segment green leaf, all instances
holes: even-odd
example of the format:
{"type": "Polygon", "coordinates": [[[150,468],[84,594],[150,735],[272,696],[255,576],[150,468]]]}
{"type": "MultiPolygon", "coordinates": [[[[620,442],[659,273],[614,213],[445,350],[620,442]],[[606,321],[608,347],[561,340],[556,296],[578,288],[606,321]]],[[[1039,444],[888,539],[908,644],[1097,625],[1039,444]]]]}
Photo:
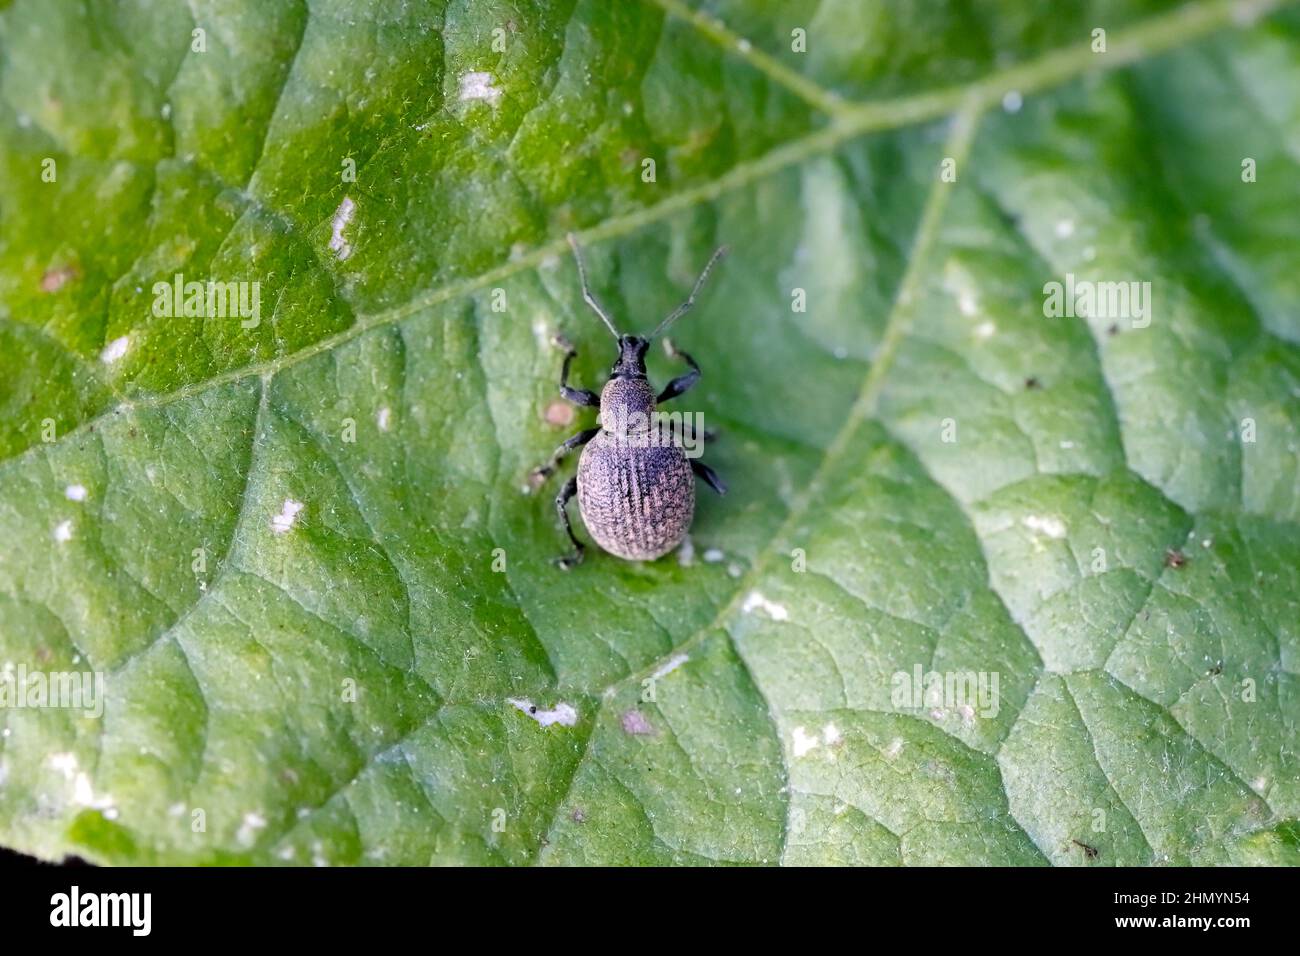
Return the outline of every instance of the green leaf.
{"type": "MultiPolygon", "coordinates": [[[[9,705],[0,710],[0,843],[50,859],[73,853],[99,863],[962,863],[1110,865],[1296,862],[1300,811],[1300,272],[1294,211],[1300,201],[1300,15],[1218,1],[1003,5],[683,0],[417,3],[14,0],[0,20],[0,658],[9,705]],[[646,331],[680,301],[716,244],[733,250],[677,337],[705,368],[702,383],[678,403],[723,431],[706,458],[733,487],[724,500],[702,490],[689,549],[647,565],[597,553],[568,575],[548,563],[565,545],[548,494],[522,494],[525,474],[592,413],[555,425],[560,331],[580,346],[573,380],[597,388],[612,359],[609,337],[583,305],[563,234],[579,231],[597,293],[627,330],[646,331]],[[1150,282],[1149,317],[1045,317],[1047,283],[1150,282]],[[258,316],[156,315],[156,288],[184,280],[260,283],[258,316]],[[13,706],[17,673],[101,675],[103,709],[13,706]],[[996,696],[975,702],[898,696],[914,672],[996,679],[996,696]]],[[[650,375],[662,383],[679,368],[656,351],[650,375]]]]}

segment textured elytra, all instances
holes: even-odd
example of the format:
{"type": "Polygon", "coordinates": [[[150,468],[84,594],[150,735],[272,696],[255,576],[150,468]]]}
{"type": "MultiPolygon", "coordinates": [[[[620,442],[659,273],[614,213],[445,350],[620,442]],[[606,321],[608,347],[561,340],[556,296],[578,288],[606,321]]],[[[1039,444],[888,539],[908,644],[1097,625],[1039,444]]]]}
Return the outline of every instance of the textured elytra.
{"type": "Polygon", "coordinates": [[[644,444],[634,435],[622,437],[604,430],[584,448],[578,467],[578,498],[585,526],[603,550],[629,560],[653,560],[676,548],[690,528],[695,504],[694,476],[683,448],[670,444],[644,444]]]}

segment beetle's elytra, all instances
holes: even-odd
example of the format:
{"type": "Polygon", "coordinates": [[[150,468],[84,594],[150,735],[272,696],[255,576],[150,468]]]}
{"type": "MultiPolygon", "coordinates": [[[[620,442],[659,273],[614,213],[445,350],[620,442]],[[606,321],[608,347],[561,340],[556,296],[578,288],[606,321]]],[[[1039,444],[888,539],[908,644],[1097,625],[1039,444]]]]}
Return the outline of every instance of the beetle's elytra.
{"type": "Polygon", "coordinates": [[[694,359],[665,339],[665,351],[689,365],[689,371],[673,379],[657,396],[647,377],[645,359],[650,343],[690,308],[725,247],[715,251],[698,278],[688,298],[648,336],[620,335],[589,289],[579,246],[570,234],[584,299],[619,342],[619,356],[600,395],[568,385],[568,372],[577,351],[561,338],[556,342],[566,349],[560,377],[560,395],[575,404],[599,408],[599,426],[575,434],[558,447],[548,463],[531,472],[535,482],[546,479],[572,449],[583,447],[576,475],[567,481],[555,499],[557,510],[575,550],[555,560],[560,567],[568,570],[582,560],[586,547],[573,531],[566,507],[576,493],[583,520],[590,534],[604,551],[629,560],[652,560],[669,552],[681,542],[692,523],[695,501],[694,477],[699,476],[717,493],[726,494],[726,486],[708,466],[686,454],[680,441],[660,441],[653,414],[659,405],[683,394],[697,382],[702,372],[694,359]]]}

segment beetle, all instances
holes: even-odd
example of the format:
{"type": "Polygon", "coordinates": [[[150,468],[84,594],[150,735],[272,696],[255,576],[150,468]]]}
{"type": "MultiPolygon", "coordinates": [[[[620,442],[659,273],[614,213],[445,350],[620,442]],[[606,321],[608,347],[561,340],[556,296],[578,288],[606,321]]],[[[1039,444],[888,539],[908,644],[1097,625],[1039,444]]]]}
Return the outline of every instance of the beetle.
{"type": "MultiPolygon", "coordinates": [[[[617,340],[620,353],[600,394],[568,385],[568,374],[577,349],[559,336],[555,342],[565,350],[559,385],[560,396],[574,404],[598,408],[598,425],[574,434],[557,448],[547,463],[530,472],[530,485],[537,487],[549,477],[572,450],[582,448],[576,475],[566,482],[555,498],[555,505],[574,550],[553,560],[562,569],[569,570],[583,560],[586,545],[574,533],[567,506],[575,494],[587,530],[602,549],[625,560],[652,561],[676,548],[688,532],[694,515],[696,475],[721,496],[727,493],[726,483],[697,457],[687,456],[680,440],[658,441],[665,432],[655,424],[656,407],[687,392],[701,378],[701,368],[689,354],[676,348],[671,339],[663,340],[666,354],[687,364],[689,371],[671,380],[658,395],[648,380],[645,358],[651,343],[691,308],[714,266],[727,250],[720,246],[705,265],[687,299],[647,337],[620,333],[590,290],[580,248],[574,235],[569,235],[584,299],[617,340]]],[[[706,430],[699,438],[709,441],[714,435],[706,430]]]]}

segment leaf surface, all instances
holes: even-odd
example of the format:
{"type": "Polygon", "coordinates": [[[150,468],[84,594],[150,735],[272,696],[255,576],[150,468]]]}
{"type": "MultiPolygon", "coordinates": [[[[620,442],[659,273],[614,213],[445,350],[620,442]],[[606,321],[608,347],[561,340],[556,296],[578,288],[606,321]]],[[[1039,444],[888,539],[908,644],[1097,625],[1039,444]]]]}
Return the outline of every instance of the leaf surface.
{"type": "MultiPolygon", "coordinates": [[[[555,2],[16,2],[0,16],[0,665],[25,672],[102,674],[103,717],[67,708],[0,708],[0,842],[33,854],[114,863],[792,863],[1201,864],[1298,862],[1300,668],[1300,269],[1294,211],[1300,201],[1300,18],[1224,2],[1019,4],[1015,13],[961,3],[555,2]],[[628,331],[647,331],[681,300],[714,245],[733,250],[676,338],[704,367],[703,381],[678,403],[724,433],[706,456],[733,488],[724,500],[702,491],[688,550],[644,566],[596,553],[567,576],[548,563],[563,546],[549,495],[522,494],[524,475],[592,414],[554,425],[559,331],[579,345],[574,381],[597,388],[613,357],[607,335],[581,302],[565,231],[583,239],[596,292],[628,331]],[[1149,320],[1044,316],[1046,283],[1149,282],[1149,320]],[[258,281],[261,319],[155,314],[156,283],[258,281]],[[899,699],[900,673],[996,677],[989,706],[899,699]]],[[[656,351],[650,375],[661,383],[680,370],[656,351]]]]}

